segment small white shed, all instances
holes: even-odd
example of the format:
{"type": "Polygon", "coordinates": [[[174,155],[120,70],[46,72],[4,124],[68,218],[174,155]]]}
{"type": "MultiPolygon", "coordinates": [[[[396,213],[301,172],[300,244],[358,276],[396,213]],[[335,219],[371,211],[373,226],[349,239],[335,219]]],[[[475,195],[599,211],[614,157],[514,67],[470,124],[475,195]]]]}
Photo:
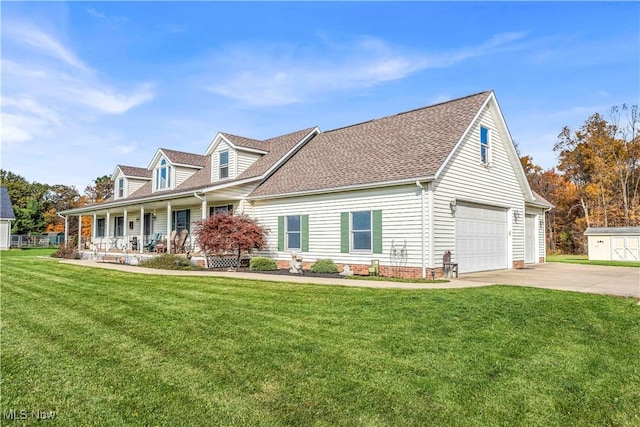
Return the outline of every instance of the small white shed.
{"type": "Polygon", "coordinates": [[[640,227],[602,227],[598,228],[592,227],[588,227],[584,234],[588,239],[588,254],[590,260],[636,261],[640,261],[640,227]]]}
{"type": "Polygon", "coordinates": [[[10,249],[11,240],[11,221],[15,221],[15,217],[10,198],[6,187],[0,187],[0,250],[10,249]]]}

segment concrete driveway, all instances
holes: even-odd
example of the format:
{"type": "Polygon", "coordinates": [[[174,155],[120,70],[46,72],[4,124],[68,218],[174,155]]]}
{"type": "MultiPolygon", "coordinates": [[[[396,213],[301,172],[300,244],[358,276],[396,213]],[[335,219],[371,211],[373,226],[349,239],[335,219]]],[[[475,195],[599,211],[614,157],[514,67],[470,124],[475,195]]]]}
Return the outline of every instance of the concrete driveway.
{"type": "Polygon", "coordinates": [[[610,295],[634,297],[640,298],[640,268],[617,267],[556,263],[534,264],[524,269],[505,270],[464,274],[460,275],[459,281],[520,285],[551,289],[610,295]]]}

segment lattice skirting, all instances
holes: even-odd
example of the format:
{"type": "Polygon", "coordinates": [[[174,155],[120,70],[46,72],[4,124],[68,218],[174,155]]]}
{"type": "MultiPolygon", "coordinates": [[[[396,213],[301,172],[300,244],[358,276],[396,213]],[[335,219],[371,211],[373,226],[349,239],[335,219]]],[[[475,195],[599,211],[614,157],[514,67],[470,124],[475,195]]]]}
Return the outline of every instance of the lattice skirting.
{"type": "Polygon", "coordinates": [[[240,266],[237,265],[237,257],[209,257],[207,258],[209,269],[224,268],[229,268],[248,267],[249,263],[249,259],[240,259],[240,266]]]}

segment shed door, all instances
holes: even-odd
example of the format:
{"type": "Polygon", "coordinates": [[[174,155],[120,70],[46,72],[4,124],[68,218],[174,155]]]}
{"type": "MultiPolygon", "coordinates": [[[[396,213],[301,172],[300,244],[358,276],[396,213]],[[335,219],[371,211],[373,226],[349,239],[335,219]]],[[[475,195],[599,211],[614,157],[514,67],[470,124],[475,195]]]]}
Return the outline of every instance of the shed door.
{"type": "Polygon", "coordinates": [[[640,261],[640,237],[632,236],[624,237],[626,236],[614,236],[612,239],[612,260],[640,261]]]}
{"type": "Polygon", "coordinates": [[[507,209],[491,206],[459,203],[456,210],[456,249],[455,258],[459,265],[459,273],[500,269],[507,268],[508,259],[507,254],[507,209]]]}
{"type": "Polygon", "coordinates": [[[525,263],[535,263],[537,258],[535,250],[536,244],[535,215],[525,215],[525,263]]]}

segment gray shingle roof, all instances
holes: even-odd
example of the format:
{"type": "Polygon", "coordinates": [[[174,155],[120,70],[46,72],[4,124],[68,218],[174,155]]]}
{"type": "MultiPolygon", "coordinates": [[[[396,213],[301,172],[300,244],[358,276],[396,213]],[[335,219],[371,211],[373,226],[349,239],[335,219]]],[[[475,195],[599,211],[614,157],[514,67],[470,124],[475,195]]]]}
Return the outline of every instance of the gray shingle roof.
{"type": "Polygon", "coordinates": [[[118,165],[118,166],[125,176],[130,177],[149,179],[153,178],[152,177],[152,171],[146,168],[118,165]]]}
{"type": "Polygon", "coordinates": [[[236,146],[239,147],[255,149],[263,151],[268,151],[268,144],[264,141],[257,140],[239,136],[226,133],[220,133],[236,146]]]}
{"type": "Polygon", "coordinates": [[[543,197],[534,191],[532,189],[532,191],[534,198],[533,204],[536,204],[541,206],[545,206],[549,208],[553,208],[555,206],[549,202],[543,197]]]}
{"type": "Polygon", "coordinates": [[[9,220],[16,220],[15,216],[10,198],[6,187],[0,187],[0,219],[9,220]]]}
{"type": "Polygon", "coordinates": [[[426,177],[436,173],[491,93],[486,91],[477,94],[423,108],[322,133],[314,138],[253,192],[251,196],[260,197],[344,187],[426,177]]]}
{"type": "Polygon", "coordinates": [[[304,137],[310,133],[315,128],[309,128],[266,140],[264,142],[268,148],[268,153],[259,158],[240,175],[237,179],[243,179],[261,176],[266,172],[304,137]]]}
{"type": "Polygon", "coordinates": [[[179,151],[163,148],[161,150],[168,158],[168,160],[175,164],[189,165],[199,167],[204,167],[206,164],[209,157],[205,155],[201,155],[197,154],[179,151]]]}
{"type": "Polygon", "coordinates": [[[636,236],[640,235],[640,227],[588,227],[584,233],[584,235],[631,235],[636,236]]]}

